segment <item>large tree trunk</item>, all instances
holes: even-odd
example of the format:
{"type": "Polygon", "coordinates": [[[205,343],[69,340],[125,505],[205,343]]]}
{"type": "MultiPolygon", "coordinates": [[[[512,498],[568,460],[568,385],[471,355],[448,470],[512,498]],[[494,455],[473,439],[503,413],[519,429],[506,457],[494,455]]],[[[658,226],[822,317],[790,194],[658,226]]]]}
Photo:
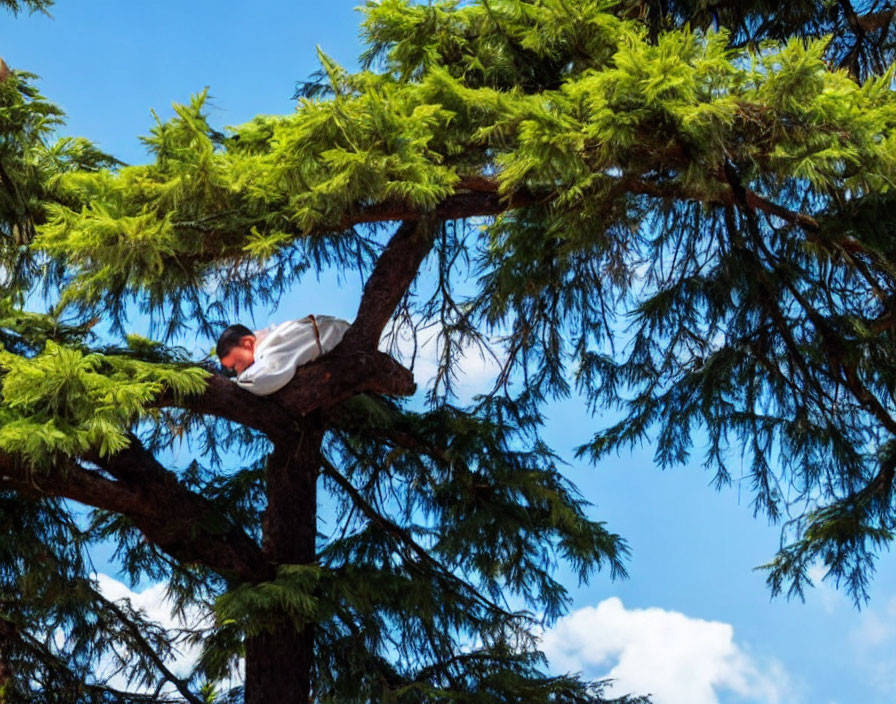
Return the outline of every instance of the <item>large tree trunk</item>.
{"type": "MultiPolygon", "coordinates": [[[[323,424],[318,414],[314,413],[304,419],[291,440],[278,446],[269,459],[267,470],[267,493],[268,505],[264,519],[264,552],[274,564],[309,564],[314,561],[316,552],[316,485],[321,462],[321,445],[323,434],[323,424]]],[[[284,618],[284,623],[273,633],[263,634],[248,640],[246,646],[246,704],[306,704],[310,701],[313,654],[313,628],[309,626],[297,633],[284,618]]]]}

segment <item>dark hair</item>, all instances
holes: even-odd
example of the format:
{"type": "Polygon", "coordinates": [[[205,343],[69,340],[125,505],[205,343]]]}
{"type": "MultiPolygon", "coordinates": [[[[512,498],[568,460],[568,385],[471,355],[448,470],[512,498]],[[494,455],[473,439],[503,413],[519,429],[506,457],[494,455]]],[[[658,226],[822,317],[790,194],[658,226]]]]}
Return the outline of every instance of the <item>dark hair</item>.
{"type": "Polygon", "coordinates": [[[226,328],[217,340],[216,354],[219,360],[226,356],[234,347],[238,346],[243,337],[248,336],[254,336],[254,332],[242,324],[235,324],[226,328]]]}

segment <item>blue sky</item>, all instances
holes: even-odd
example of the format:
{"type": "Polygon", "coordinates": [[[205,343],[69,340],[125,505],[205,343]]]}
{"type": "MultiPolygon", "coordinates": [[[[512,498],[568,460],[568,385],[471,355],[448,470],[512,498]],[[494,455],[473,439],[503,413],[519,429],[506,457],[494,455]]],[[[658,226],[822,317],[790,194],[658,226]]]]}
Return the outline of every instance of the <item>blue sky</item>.
{"type": "MultiPolygon", "coordinates": [[[[890,555],[883,555],[868,606],[860,614],[843,595],[824,585],[809,594],[806,603],[771,600],[762,574],[752,569],[771,558],[777,545],[779,530],[752,516],[748,483],[716,492],[698,463],[664,472],[654,466],[649,446],[593,466],[573,460],[573,450],[607,419],[589,417],[578,399],[550,405],[546,438],[570,464],[567,474],[594,506],[592,515],[626,538],[632,549],[628,580],[613,583],[603,574],[581,587],[561,569],[574,597],[573,613],[545,642],[558,667],[580,669],[596,677],[612,672],[623,683],[655,691],[659,704],[705,704],[745,702],[881,703],[896,701],[896,568],[890,555]]],[[[137,137],[151,128],[150,108],[167,117],[172,101],[183,102],[208,85],[216,124],[239,124],[260,113],[291,112],[294,84],[316,70],[315,45],[351,68],[360,48],[355,0],[316,2],[201,0],[130,2],[103,0],[59,0],[52,17],[0,15],[4,33],[0,53],[10,66],[39,74],[41,91],[68,112],[68,134],[86,136],[129,164],[146,159],[137,137]]],[[[314,312],[352,317],[360,287],[351,281],[336,291],[333,276],[295,290],[271,316],[273,322],[314,312]]],[[[471,360],[471,385],[486,370],[471,360]]],[[[197,349],[209,350],[212,341],[198,340],[197,349]]],[[[255,322],[267,323],[264,310],[255,322]]]]}

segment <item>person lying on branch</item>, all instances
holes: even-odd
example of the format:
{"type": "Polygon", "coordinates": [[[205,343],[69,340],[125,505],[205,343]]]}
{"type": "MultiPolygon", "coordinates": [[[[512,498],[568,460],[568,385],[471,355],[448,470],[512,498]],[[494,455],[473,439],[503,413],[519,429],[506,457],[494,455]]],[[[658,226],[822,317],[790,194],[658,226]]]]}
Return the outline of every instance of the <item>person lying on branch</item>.
{"type": "Polygon", "coordinates": [[[346,321],[330,316],[319,316],[309,315],[300,319],[286,322],[255,332],[243,325],[235,324],[227,327],[218,339],[216,353],[221,365],[224,369],[236,374],[235,381],[238,385],[257,395],[268,395],[284,387],[293,377],[297,368],[310,362],[334,348],[341,340],[350,324],[346,321]]]}

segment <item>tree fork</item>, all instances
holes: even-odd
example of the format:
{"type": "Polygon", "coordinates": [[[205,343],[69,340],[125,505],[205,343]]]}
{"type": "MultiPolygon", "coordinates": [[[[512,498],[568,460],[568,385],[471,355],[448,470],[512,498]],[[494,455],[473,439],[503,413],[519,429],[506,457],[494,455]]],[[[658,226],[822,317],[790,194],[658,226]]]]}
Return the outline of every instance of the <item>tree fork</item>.
{"type": "MultiPolygon", "coordinates": [[[[296,436],[277,441],[266,468],[267,506],[263,520],[263,551],[271,564],[312,564],[316,557],[317,509],[316,494],[317,480],[322,464],[321,446],[327,421],[319,408],[329,405],[320,397],[328,395],[317,386],[310,388],[314,395],[312,411],[296,422],[296,436]]],[[[386,356],[376,350],[383,328],[416,276],[421,263],[432,247],[432,220],[403,222],[393,235],[366,283],[356,319],[329,360],[321,359],[318,366],[328,361],[338,365],[343,358],[353,361],[333,375],[324,374],[325,387],[335,387],[329,393],[347,382],[352,394],[368,389],[363,380],[371,375],[371,369],[356,360],[357,354],[369,356],[371,364],[389,362],[386,378],[398,376],[379,390],[375,384],[371,390],[413,392],[413,377],[386,356]],[[353,379],[359,372],[363,378],[353,379]]],[[[314,630],[311,623],[298,633],[285,618],[284,624],[246,640],[245,704],[307,704],[311,699],[314,630]]],[[[298,408],[303,404],[289,395],[309,391],[309,386],[293,381],[287,389],[272,396],[285,407],[298,408]]]]}
{"type": "MultiPolygon", "coordinates": [[[[263,520],[263,549],[270,562],[276,565],[314,563],[316,553],[317,510],[316,491],[322,455],[321,447],[325,426],[321,413],[314,412],[301,421],[293,438],[277,445],[269,457],[266,470],[267,506],[263,520]]],[[[298,633],[286,619],[272,630],[246,640],[245,704],[305,704],[310,703],[314,630],[310,624],[298,633]]]]}

